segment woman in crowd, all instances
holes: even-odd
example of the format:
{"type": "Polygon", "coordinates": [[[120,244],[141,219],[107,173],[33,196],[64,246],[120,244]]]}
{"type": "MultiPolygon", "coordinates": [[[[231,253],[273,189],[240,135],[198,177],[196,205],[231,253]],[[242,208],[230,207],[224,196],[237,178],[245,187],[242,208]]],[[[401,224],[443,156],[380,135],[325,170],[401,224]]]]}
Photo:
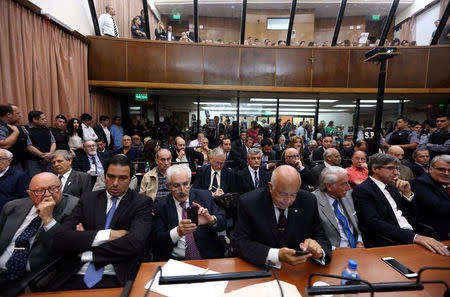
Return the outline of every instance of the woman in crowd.
{"type": "Polygon", "coordinates": [[[73,156],[78,155],[83,152],[83,133],[82,128],[80,122],[80,120],[76,118],[71,118],[73,119],[70,119],[67,125],[67,129],[69,134],[69,139],[68,144],[70,149],[72,153],[73,156]]]}
{"type": "Polygon", "coordinates": [[[254,142],[258,141],[257,140],[257,137],[259,133],[259,129],[257,123],[257,121],[252,121],[251,124],[251,129],[250,127],[247,131],[248,136],[253,138],[254,142]]]}
{"type": "Polygon", "coordinates": [[[322,122],[321,120],[318,126],[318,130],[317,133],[320,133],[322,136],[323,137],[326,135],[325,130],[326,123],[323,119],[322,122]]]}
{"type": "Polygon", "coordinates": [[[140,29],[141,21],[139,17],[140,16],[137,16],[133,18],[131,25],[131,29],[132,37],[136,39],[142,39],[146,38],[146,33],[141,31],[140,29]]]}
{"type": "Polygon", "coordinates": [[[167,34],[164,28],[164,26],[162,22],[159,22],[157,28],[155,28],[155,35],[157,40],[163,40],[167,38],[167,34]]]}
{"type": "Polygon", "coordinates": [[[310,161],[306,152],[305,153],[304,145],[304,141],[302,137],[300,136],[292,136],[290,139],[287,149],[291,148],[295,148],[298,152],[300,157],[301,162],[303,163],[303,162],[309,166],[310,165],[310,161]]]}
{"type": "Polygon", "coordinates": [[[145,144],[142,153],[142,158],[139,162],[137,168],[137,172],[141,173],[145,172],[145,168],[148,161],[150,168],[151,169],[152,169],[156,166],[155,157],[157,152],[161,147],[160,140],[150,139],[145,144]]]}
{"type": "Polygon", "coordinates": [[[334,121],[329,121],[329,122],[326,128],[325,135],[328,136],[334,136],[335,134],[335,132],[334,121]]]}

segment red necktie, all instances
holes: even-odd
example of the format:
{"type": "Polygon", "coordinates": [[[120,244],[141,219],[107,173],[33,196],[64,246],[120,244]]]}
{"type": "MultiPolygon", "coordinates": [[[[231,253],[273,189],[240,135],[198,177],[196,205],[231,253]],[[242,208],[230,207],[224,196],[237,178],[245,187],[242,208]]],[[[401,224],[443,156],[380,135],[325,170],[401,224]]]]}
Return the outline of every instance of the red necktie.
{"type": "Polygon", "coordinates": [[[446,188],[447,190],[447,192],[450,196],[450,186],[447,186],[446,188]]]}

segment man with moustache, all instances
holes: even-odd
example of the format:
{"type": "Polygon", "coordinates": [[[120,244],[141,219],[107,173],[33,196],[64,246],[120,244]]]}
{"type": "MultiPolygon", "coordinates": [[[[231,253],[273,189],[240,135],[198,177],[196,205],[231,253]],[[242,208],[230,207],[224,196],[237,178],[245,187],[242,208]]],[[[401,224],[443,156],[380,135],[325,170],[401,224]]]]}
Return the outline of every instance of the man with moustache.
{"type": "Polygon", "coordinates": [[[84,142],[83,146],[85,153],[75,157],[73,161],[73,169],[77,171],[84,172],[93,175],[98,175],[104,172],[105,158],[103,154],[97,153],[97,145],[95,141],[91,140],[84,142]]]}

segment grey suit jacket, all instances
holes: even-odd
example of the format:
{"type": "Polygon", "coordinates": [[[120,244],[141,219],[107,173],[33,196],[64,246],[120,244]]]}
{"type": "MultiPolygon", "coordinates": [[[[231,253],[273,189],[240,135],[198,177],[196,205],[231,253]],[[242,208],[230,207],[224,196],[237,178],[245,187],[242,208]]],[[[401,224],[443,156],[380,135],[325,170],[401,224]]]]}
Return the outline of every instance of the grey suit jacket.
{"type": "MultiPolygon", "coordinates": [[[[337,219],[334,213],[334,208],[329,202],[324,192],[317,190],[312,193],[316,196],[318,206],[319,214],[321,218],[323,227],[326,235],[329,240],[334,247],[339,247],[341,239],[337,219]]],[[[358,221],[354,207],[351,195],[347,192],[346,197],[340,199],[341,204],[344,210],[345,214],[344,214],[350,226],[352,227],[355,240],[356,242],[360,234],[361,234],[358,228],[358,221]]]]}
{"type": "Polygon", "coordinates": [[[66,193],[74,196],[80,198],[83,192],[90,192],[92,189],[92,180],[90,175],[86,173],[73,170],[72,170],[67,180],[63,189],[63,193],[66,193]]]}
{"type": "MultiPolygon", "coordinates": [[[[62,201],[53,209],[53,216],[57,223],[52,228],[46,232],[42,226],[37,232],[36,237],[32,245],[29,257],[30,268],[32,272],[41,268],[50,262],[53,258],[57,258],[56,254],[52,253],[51,248],[54,234],[61,228],[61,224],[66,217],[70,214],[72,210],[78,202],[79,199],[68,194],[63,194],[62,201]]],[[[16,232],[23,222],[33,205],[30,197],[14,200],[6,203],[0,215],[0,254],[2,254],[10,243],[16,232]]]]}

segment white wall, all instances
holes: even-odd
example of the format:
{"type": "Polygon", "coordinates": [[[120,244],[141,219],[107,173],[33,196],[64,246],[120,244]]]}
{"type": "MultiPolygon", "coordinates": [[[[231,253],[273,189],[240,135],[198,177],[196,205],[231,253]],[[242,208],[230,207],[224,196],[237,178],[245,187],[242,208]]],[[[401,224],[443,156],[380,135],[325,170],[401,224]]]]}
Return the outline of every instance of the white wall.
{"type": "Polygon", "coordinates": [[[429,45],[431,40],[432,33],[437,29],[434,23],[439,17],[440,6],[441,5],[437,4],[432,7],[423,13],[416,17],[416,40],[418,45],[429,45]]]}
{"type": "Polygon", "coordinates": [[[29,0],[32,2],[43,10],[47,12],[55,18],[71,28],[73,30],[75,30],[84,35],[95,35],[95,34],[89,7],[87,0],[29,0]]]}
{"type": "Polygon", "coordinates": [[[434,1],[435,0],[415,0],[412,4],[402,11],[396,13],[395,20],[395,25],[396,25],[412,15],[425,7],[425,6],[434,1]]]}

